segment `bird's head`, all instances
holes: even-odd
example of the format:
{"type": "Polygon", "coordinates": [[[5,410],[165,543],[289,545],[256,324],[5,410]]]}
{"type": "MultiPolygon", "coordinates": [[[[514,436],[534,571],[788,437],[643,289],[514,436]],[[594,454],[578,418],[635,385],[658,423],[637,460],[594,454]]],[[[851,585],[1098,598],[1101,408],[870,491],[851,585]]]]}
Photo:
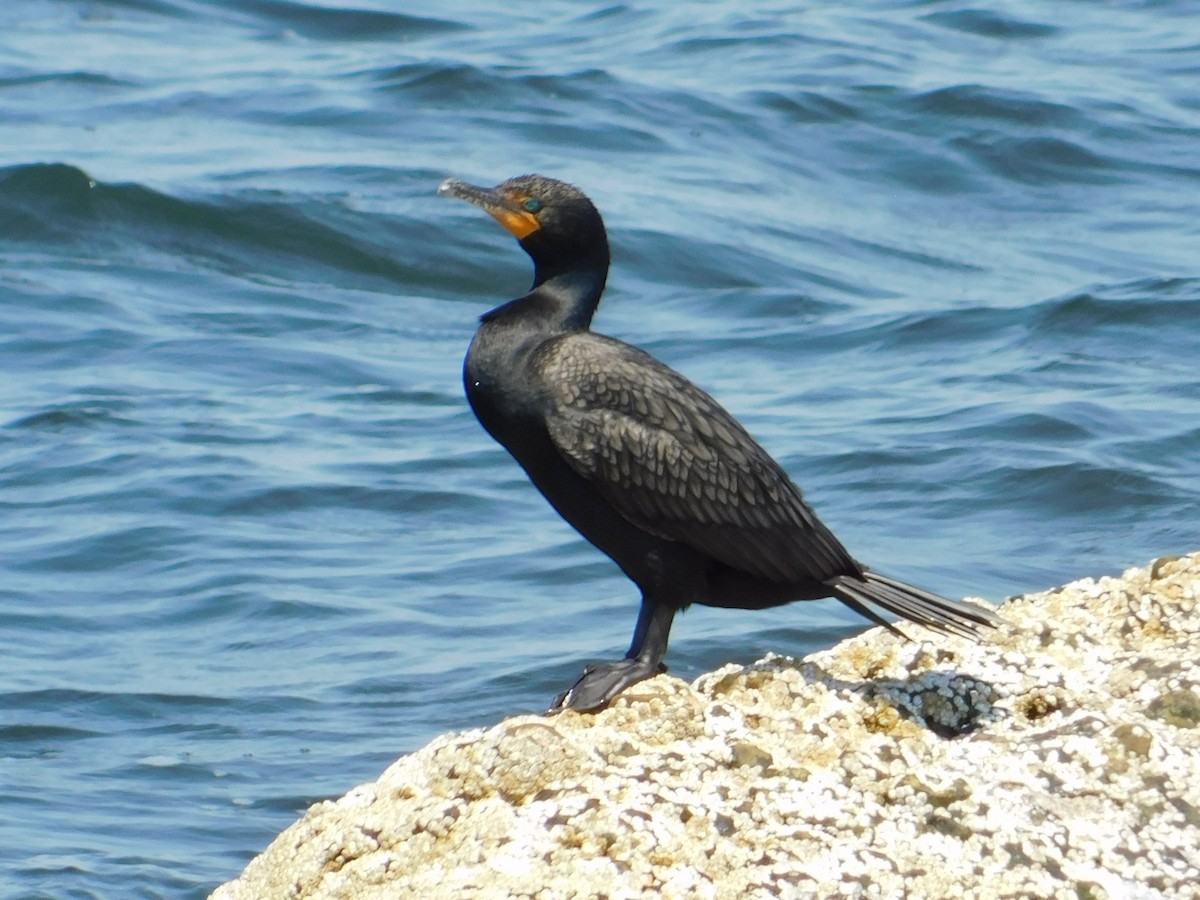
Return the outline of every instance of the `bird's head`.
{"type": "Polygon", "coordinates": [[[541,175],[532,174],[511,178],[492,188],[482,188],[454,179],[443,181],[437,194],[460,198],[480,207],[491,215],[513,234],[533,260],[541,280],[572,270],[601,268],[608,270],[609,250],[605,229],[599,212],[586,195],[572,185],[541,175]]]}

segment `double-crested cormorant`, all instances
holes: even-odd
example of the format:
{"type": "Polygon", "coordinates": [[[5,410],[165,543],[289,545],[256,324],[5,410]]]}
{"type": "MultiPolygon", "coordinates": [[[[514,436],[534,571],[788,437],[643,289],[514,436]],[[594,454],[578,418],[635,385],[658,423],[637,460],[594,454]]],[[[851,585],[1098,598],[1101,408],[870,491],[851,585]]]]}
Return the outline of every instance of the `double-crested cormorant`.
{"type": "Polygon", "coordinates": [[[487,189],[448,179],[437,191],[479,205],[516,237],[535,265],[531,291],[486,313],[465,357],[464,382],[468,400],[481,425],[509,451],[557,512],[620,567],[642,592],[641,607],[629,652],[623,660],[587,667],[571,688],[554,698],[549,711],[598,709],[630,685],[662,671],[674,614],[693,604],[758,610],[794,601],[834,597],[872,621],[895,631],[869,604],[941,632],[976,637],[981,626],[995,626],[1000,620],[986,608],[953,601],[872,572],[855,560],[809,508],[787,474],[719,403],[679,374],[637,348],[588,330],[606,281],[611,257],[602,218],[589,199],[574,186],[540,175],[524,175],[487,189]]]}

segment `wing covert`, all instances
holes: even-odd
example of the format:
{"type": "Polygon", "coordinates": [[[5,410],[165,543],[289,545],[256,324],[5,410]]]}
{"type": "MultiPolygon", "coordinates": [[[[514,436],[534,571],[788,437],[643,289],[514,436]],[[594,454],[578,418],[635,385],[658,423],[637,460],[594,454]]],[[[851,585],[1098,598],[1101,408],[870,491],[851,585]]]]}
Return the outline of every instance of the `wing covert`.
{"type": "Polygon", "coordinates": [[[689,544],[727,565],[775,581],[821,580],[857,567],[843,547],[809,509],[789,477],[726,410],[691,382],[645,353],[613,339],[587,332],[563,336],[543,346],[534,364],[553,412],[546,417],[550,437],[562,457],[576,472],[591,482],[622,516],[640,528],[670,540],[689,544]]]}

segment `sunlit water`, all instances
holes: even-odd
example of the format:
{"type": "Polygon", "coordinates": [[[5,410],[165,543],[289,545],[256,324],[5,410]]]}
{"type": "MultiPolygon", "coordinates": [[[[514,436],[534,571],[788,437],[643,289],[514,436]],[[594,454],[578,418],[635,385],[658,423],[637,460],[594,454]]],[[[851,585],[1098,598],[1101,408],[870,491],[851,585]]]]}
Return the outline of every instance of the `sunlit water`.
{"type": "MultiPolygon", "coordinates": [[[[486,183],[533,170],[578,182],[606,213],[616,262],[597,327],[653,351],[722,399],[796,477],[824,519],[870,565],[950,595],[1006,596],[1200,547],[1200,17],[1195,4],[1009,4],[995,11],[942,2],[803,10],[792,4],[408,4],[406,14],[273,0],[9,0],[0,7],[0,304],[0,895],[7,897],[199,897],[233,875],[313,800],[342,793],[437,734],[540,708],[589,661],[623,653],[637,609],[633,586],[553,515],[510,460],[476,425],[461,396],[458,367],[478,314],[528,286],[529,262],[505,233],[479,211],[434,197],[445,175],[486,183]]],[[[676,623],[670,666],[684,677],[772,651],[799,655],[862,628],[853,614],[827,601],[754,614],[692,609],[676,623]]]]}

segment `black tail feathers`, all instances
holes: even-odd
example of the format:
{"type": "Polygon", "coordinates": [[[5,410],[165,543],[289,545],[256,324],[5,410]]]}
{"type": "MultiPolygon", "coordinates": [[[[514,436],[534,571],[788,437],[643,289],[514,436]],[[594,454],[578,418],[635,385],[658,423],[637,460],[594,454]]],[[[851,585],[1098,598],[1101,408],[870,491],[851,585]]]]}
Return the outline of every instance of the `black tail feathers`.
{"type": "Polygon", "coordinates": [[[828,582],[833,594],[846,605],[868,619],[903,637],[908,637],[867,605],[872,604],[903,618],[942,633],[956,635],[975,640],[980,640],[982,628],[996,628],[1005,621],[988,608],[960,601],[951,600],[873,572],[866,571],[860,576],[839,576],[828,582]]]}

